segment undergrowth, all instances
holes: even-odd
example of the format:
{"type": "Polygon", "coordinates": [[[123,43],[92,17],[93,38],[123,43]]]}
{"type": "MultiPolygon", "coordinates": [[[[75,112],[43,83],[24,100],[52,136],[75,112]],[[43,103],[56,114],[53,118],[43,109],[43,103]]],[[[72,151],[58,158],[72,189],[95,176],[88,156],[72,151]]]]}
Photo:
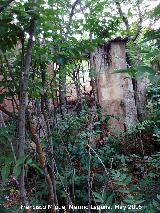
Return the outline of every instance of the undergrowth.
{"type": "MultiPolygon", "coordinates": [[[[75,205],[88,205],[88,196],[90,196],[90,205],[110,206],[114,209],[109,211],[112,212],[124,212],[119,209],[114,210],[115,205],[132,205],[131,209],[127,209],[126,212],[158,212],[160,209],[160,183],[159,179],[160,171],[160,155],[159,142],[155,137],[155,123],[147,121],[137,125],[134,130],[116,135],[107,131],[108,126],[105,122],[106,128],[104,135],[100,128],[103,124],[97,119],[97,115],[88,111],[84,111],[78,116],[71,116],[58,124],[58,130],[53,131],[52,134],[54,145],[54,155],[55,163],[56,183],[59,206],[61,206],[71,202],[75,205]],[[90,188],[90,193],[87,189],[90,188]]],[[[1,188],[1,196],[0,200],[2,210],[3,207],[13,210],[19,208],[19,197],[18,184],[16,178],[19,173],[19,166],[23,161],[25,164],[25,169],[27,177],[27,190],[31,205],[46,205],[48,198],[47,186],[45,181],[43,172],[38,162],[35,149],[29,137],[27,146],[28,154],[24,159],[20,159],[19,162],[15,162],[13,148],[14,147],[15,129],[14,124],[7,124],[6,128],[0,129],[0,136],[5,148],[1,152],[1,173],[2,177],[1,188]]],[[[44,137],[41,142],[44,149],[48,148],[44,137]]],[[[50,168],[50,163],[48,158],[47,161],[48,171],[50,168]]],[[[108,212],[106,209],[101,211],[108,212]]],[[[87,210],[81,210],[82,213],[87,210]]]]}

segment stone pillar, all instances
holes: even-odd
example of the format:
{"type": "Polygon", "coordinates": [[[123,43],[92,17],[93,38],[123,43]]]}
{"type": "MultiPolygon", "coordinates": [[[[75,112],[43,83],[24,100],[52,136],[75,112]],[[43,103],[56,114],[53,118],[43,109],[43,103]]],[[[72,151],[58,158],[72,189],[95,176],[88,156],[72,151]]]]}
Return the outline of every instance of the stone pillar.
{"type": "Polygon", "coordinates": [[[136,80],[135,96],[136,100],[137,112],[137,117],[140,122],[144,120],[146,116],[146,102],[147,104],[146,96],[147,92],[146,87],[147,87],[148,79],[145,77],[141,78],[136,80]]]}
{"type": "Polygon", "coordinates": [[[99,48],[92,54],[92,62],[94,65],[96,71],[98,99],[102,110],[102,114],[103,118],[107,115],[114,116],[110,118],[109,123],[113,126],[115,126],[115,130],[126,130],[133,126],[137,121],[137,112],[135,104],[134,94],[132,80],[130,76],[126,74],[122,73],[115,73],[115,69],[127,69],[126,60],[125,45],[125,41],[121,40],[113,40],[99,48]]]}

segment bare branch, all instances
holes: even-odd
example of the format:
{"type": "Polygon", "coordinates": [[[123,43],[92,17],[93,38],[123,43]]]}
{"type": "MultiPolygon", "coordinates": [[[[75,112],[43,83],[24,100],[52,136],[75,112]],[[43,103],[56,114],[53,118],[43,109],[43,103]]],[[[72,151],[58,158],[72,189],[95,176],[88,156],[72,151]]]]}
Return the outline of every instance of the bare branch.
{"type": "Polygon", "coordinates": [[[124,14],[121,7],[120,3],[116,1],[117,2],[115,2],[120,16],[122,19],[126,27],[128,38],[129,36],[130,28],[129,23],[127,18],[124,14]]]}
{"type": "Polygon", "coordinates": [[[136,40],[140,33],[142,28],[142,14],[141,13],[139,0],[138,0],[137,4],[138,2],[137,6],[138,10],[139,22],[137,28],[137,32],[136,30],[135,34],[131,40],[134,42],[136,40]]]}
{"type": "Polygon", "coordinates": [[[76,0],[72,5],[71,11],[69,16],[69,20],[65,35],[65,39],[66,41],[70,28],[70,27],[74,13],[75,9],[78,3],[79,5],[80,1],[81,0],[76,0]]]}
{"type": "Polygon", "coordinates": [[[142,28],[142,16],[140,8],[140,4],[139,0],[137,0],[137,5],[138,11],[139,21],[137,27],[137,29],[134,36],[131,38],[130,35],[130,29],[129,22],[127,18],[123,12],[120,4],[117,0],[116,3],[116,4],[119,14],[123,21],[126,27],[128,38],[130,40],[134,42],[136,40],[140,33],[142,28]]]}

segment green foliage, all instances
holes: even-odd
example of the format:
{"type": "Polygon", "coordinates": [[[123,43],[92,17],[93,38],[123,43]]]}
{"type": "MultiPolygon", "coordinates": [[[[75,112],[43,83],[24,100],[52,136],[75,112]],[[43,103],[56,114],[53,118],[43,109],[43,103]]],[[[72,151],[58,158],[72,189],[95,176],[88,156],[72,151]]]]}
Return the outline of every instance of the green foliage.
{"type": "MultiPolygon", "coordinates": [[[[155,66],[159,67],[159,30],[151,29],[145,29],[137,43],[129,42],[126,49],[132,63],[128,69],[115,71],[127,73],[137,80],[147,75],[152,84],[148,89],[148,103],[149,115],[147,119],[136,126],[129,132],[114,135],[109,132],[110,127],[108,123],[110,116],[106,117],[105,121],[100,117],[100,113],[90,108],[88,103],[83,100],[81,104],[81,109],[77,110],[78,105],[75,111],[67,115],[62,119],[60,113],[60,91],[58,87],[65,77],[71,78],[75,70],[81,71],[82,60],[88,61],[91,52],[105,41],[120,36],[125,37],[128,32],[124,29],[123,18],[117,13],[114,0],[84,0],[78,2],[72,15],[73,1],[65,1],[49,0],[47,5],[45,0],[40,0],[35,3],[28,1],[15,1],[0,14],[0,73],[2,77],[0,84],[2,91],[0,95],[0,105],[7,99],[13,100],[15,118],[5,119],[6,127],[0,128],[0,141],[2,148],[0,152],[1,183],[0,212],[17,212],[20,203],[13,204],[14,208],[3,208],[7,202],[5,195],[11,196],[18,184],[14,187],[11,182],[12,178],[17,179],[23,165],[25,170],[26,189],[30,204],[35,205],[48,204],[48,187],[44,170],[40,165],[39,158],[36,145],[31,141],[37,136],[45,156],[46,171],[51,174],[51,159],[55,160],[55,182],[59,204],[68,204],[70,200],[76,205],[88,205],[89,191],[89,183],[91,188],[90,199],[92,204],[107,205],[113,207],[117,205],[140,205],[140,212],[158,212],[160,201],[160,184],[156,182],[160,174],[160,167],[159,163],[160,155],[158,145],[160,141],[160,124],[159,120],[160,110],[160,99],[159,74],[155,66]],[[17,129],[15,124],[18,118],[19,104],[20,87],[19,83],[22,76],[23,67],[22,60],[26,52],[31,18],[35,18],[34,45],[32,51],[32,58],[29,77],[29,83],[27,91],[28,99],[27,113],[30,113],[35,125],[35,135],[31,138],[30,133],[26,131],[25,155],[16,160],[17,129]],[[142,142],[148,145],[148,141],[142,141],[139,135],[145,135],[147,131],[151,133],[155,149],[150,148],[146,155],[142,157],[141,146],[142,142]],[[48,117],[49,127],[46,123],[45,113],[48,117]],[[49,153],[53,144],[53,153],[49,153]],[[49,145],[49,139],[54,143],[49,145]],[[48,64],[51,68],[48,73],[48,64]],[[136,150],[136,143],[139,145],[136,150]]],[[[137,3],[133,1],[119,1],[122,5],[129,6],[124,13],[130,20],[137,15],[137,3]]],[[[159,6],[150,14],[153,20],[159,17],[159,6]]],[[[129,35],[134,35],[137,23],[132,23],[129,35]]],[[[95,77],[92,66],[89,74],[95,77]]],[[[76,78],[76,82],[80,85],[80,81],[76,78]]]]}
{"type": "Polygon", "coordinates": [[[115,73],[125,73],[129,74],[132,78],[138,79],[143,78],[146,76],[148,76],[148,78],[152,80],[156,78],[157,77],[156,73],[154,69],[148,66],[144,65],[140,65],[136,66],[132,67],[134,68],[131,68],[116,70],[115,73]]]}

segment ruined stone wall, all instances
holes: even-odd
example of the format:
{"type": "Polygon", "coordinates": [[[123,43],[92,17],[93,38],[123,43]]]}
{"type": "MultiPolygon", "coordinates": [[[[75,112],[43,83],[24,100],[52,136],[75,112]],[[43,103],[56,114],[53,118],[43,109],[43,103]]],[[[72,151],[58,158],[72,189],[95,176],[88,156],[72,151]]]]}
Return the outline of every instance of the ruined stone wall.
{"type": "Polygon", "coordinates": [[[124,73],[115,73],[115,70],[121,69],[125,69],[127,66],[126,62],[125,43],[124,41],[112,41],[109,43],[104,45],[96,50],[92,55],[92,63],[94,64],[96,72],[97,84],[98,97],[102,112],[103,118],[107,115],[111,115],[115,116],[109,120],[110,124],[114,126],[116,130],[124,130],[128,129],[134,125],[137,121],[137,112],[135,103],[133,86],[131,77],[124,73]],[[113,118],[115,117],[119,119],[113,118]]]}
{"type": "MultiPolygon", "coordinates": [[[[5,98],[2,104],[1,102],[0,105],[6,108],[7,108],[8,111],[11,112],[13,111],[12,102],[12,101],[6,98],[5,98]]],[[[6,92],[4,89],[3,91],[1,87],[0,90],[0,95],[1,95],[6,92]]],[[[0,76],[0,81],[2,81],[3,77],[4,76],[0,76]]]]}

